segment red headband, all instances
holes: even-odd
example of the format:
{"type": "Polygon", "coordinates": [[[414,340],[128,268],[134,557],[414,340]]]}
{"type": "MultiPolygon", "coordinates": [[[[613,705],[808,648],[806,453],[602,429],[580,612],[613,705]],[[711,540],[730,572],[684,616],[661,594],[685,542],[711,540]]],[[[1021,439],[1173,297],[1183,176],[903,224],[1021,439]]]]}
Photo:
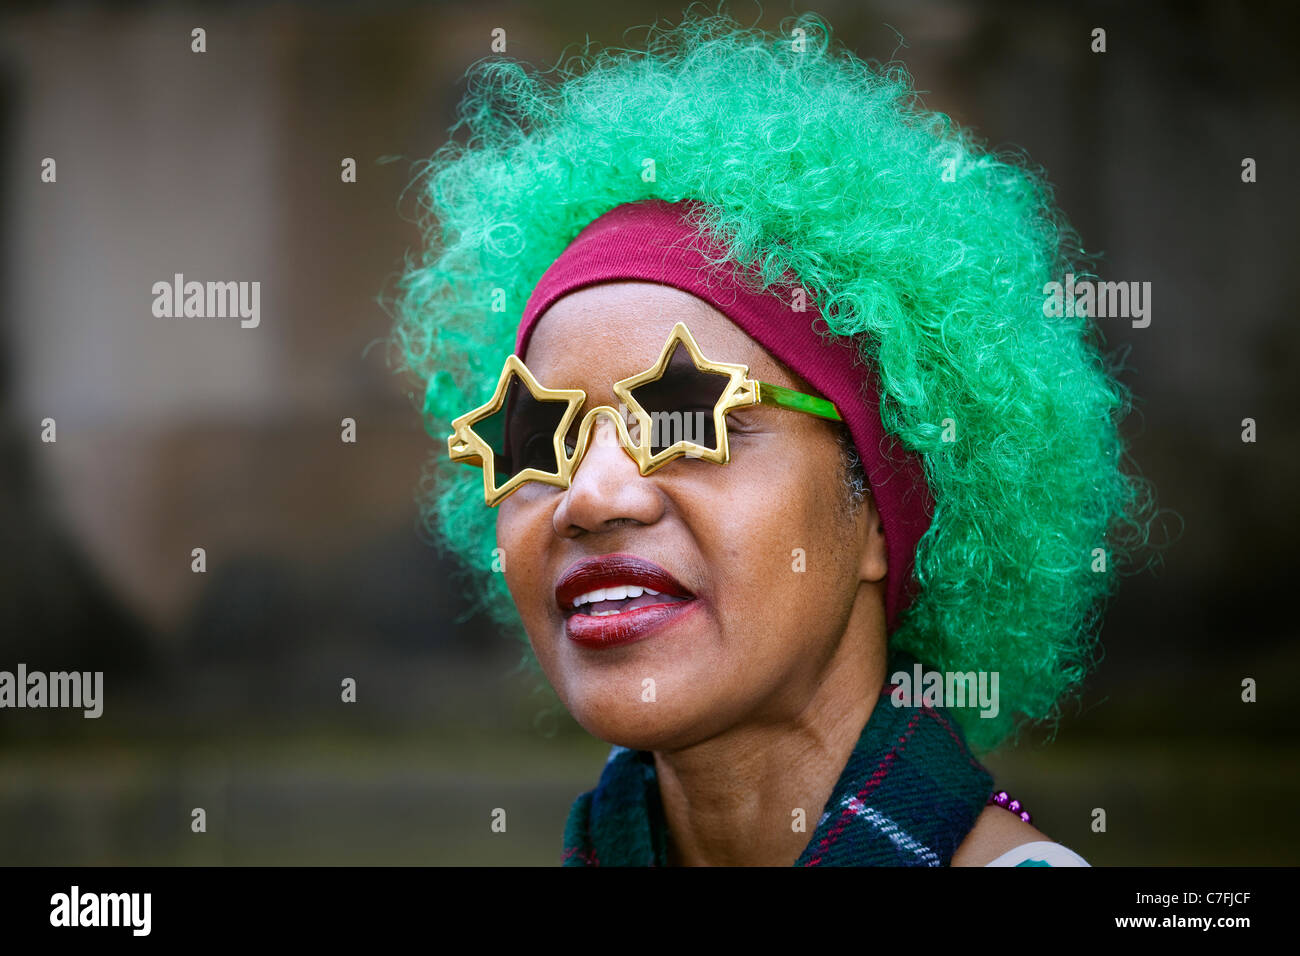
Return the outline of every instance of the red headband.
{"type": "Polygon", "coordinates": [[[796,287],[793,281],[758,293],[740,284],[737,264],[726,259],[724,251],[704,238],[686,219],[694,200],[671,204],[661,200],[646,200],[619,206],[588,224],[547,270],[530,296],[519,327],[515,353],[523,358],[532,330],[549,307],[564,295],[602,282],[636,280],[655,282],[693,294],[720,311],[777,359],[837,406],[859,452],[883,526],[887,544],[889,572],[886,591],[887,628],[892,632],[898,615],[911,602],[911,571],[917,543],[929,526],[933,505],[918,456],[905,451],[883,428],[878,411],[879,386],[873,371],[861,358],[849,339],[824,337],[812,326],[823,317],[809,294],[804,313],[791,311],[790,297],[778,294],[796,287]],[[727,261],[727,269],[716,268],[714,262],[727,261]]]}

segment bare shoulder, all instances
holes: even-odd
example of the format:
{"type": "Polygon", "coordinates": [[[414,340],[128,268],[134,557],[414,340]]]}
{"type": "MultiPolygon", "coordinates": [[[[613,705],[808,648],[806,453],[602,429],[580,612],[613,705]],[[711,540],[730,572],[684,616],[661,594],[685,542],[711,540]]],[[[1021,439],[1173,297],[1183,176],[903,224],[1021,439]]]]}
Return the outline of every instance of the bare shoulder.
{"type": "Polygon", "coordinates": [[[981,813],[972,829],[953,855],[951,866],[983,866],[1010,850],[1029,842],[1044,841],[1052,839],[1005,809],[997,806],[987,806],[981,813]]]}

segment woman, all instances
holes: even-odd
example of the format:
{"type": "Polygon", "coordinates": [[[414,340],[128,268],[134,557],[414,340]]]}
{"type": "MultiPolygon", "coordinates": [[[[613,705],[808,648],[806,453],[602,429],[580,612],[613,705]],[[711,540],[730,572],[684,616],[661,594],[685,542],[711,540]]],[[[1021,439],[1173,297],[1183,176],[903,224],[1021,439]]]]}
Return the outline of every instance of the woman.
{"type": "Polygon", "coordinates": [[[477,571],[483,607],[524,634],[560,700],[586,730],[615,745],[597,788],[576,800],[565,830],[566,865],[1087,865],[1038,831],[971,753],[1007,743],[1026,723],[1051,720],[1088,671],[1100,608],[1143,525],[1142,484],[1122,471],[1118,421],[1128,404],[1081,319],[1044,317],[1044,284],[1084,266],[1046,185],[1030,170],[987,154],[943,117],[915,106],[905,73],[880,74],[830,43],[827,27],[811,15],[774,35],[703,17],[650,36],[643,54],[600,54],[571,62],[551,84],[504,60],[480,63],[462,112],[468,144],[450,143],[431,161],[424,187],[430,248],[404,275],[399,337],[410,366],[425,378],[429,431],[449,446],[429,517],[440,538],[477,571]]]}

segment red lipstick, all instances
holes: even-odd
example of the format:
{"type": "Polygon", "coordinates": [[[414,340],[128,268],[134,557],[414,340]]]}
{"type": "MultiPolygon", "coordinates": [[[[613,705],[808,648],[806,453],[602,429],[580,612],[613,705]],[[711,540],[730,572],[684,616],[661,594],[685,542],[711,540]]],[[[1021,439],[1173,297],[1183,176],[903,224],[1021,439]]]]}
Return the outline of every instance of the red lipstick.
{"type": "Polygon", "coordinates": [[[571,566],[560,578],[555,589],[557,605],[566,618],[566,634],[571,640],[585,647],[603,649],[642,640],[693,610],[697,603],[694,595],[666,570],[654,563],[630,554],[617,553],[583,560],[571,566]],[[623,596],[607,600],[587,601],[576,607],[574,601],[597,591],[628,587],[640,590],[634,597],[623,596]]]}

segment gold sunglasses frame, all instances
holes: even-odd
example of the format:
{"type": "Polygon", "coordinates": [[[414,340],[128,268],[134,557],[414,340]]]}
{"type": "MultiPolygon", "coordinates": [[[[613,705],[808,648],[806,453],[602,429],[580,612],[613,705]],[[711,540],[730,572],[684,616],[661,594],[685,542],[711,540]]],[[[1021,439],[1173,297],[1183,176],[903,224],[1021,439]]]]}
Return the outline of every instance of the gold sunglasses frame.
{"type": "Polygon", "coordinates": [[[570,485],[573,472],[585,454],[595,424],[602,413],[613,419],[621,447],[636,461],[641,476],[649,475],[669,462],[687,456],[725,465],[730,459],[725,415],[733,409],[761,404],[775,405],[841,422],[839,410],[828,400],[750,378],[747,365],[714,361],[705,357],[685,324],[679,321],[673,328],[655,364],[647,370],[616,382],[611,388],[638,422],[641,440],[633,443],[623,415],[610,405],[595,406],[583,417],[572,455],[564,447],[564,439],[587,396],[583,389],[554,389],[543,387],[516,354],[506,358],[493,395],[486,403],[453,420],[448,445],[450,460],[483,468],[485,503],[491,508],[530,480],[565,489],[570,485]],[[681,440],[655,454],[651,452],[653,422],[650,414],[632,397],[632,390],[663,377],[679,343],[685,347],[697,370],[729,376],[729,380],[713,410],[714,434],[719,436],[716,449],[681,440]],[[517,377],[537,401],[566,401],[568,405],[553,437],[553,448],[559,468],[555,473],[528,467],[511,476],[504,484],[496,486],[495,455],[491,445],[473,430],[473,425],[495,414],[504,406],[512,377],[517,377]]]}

